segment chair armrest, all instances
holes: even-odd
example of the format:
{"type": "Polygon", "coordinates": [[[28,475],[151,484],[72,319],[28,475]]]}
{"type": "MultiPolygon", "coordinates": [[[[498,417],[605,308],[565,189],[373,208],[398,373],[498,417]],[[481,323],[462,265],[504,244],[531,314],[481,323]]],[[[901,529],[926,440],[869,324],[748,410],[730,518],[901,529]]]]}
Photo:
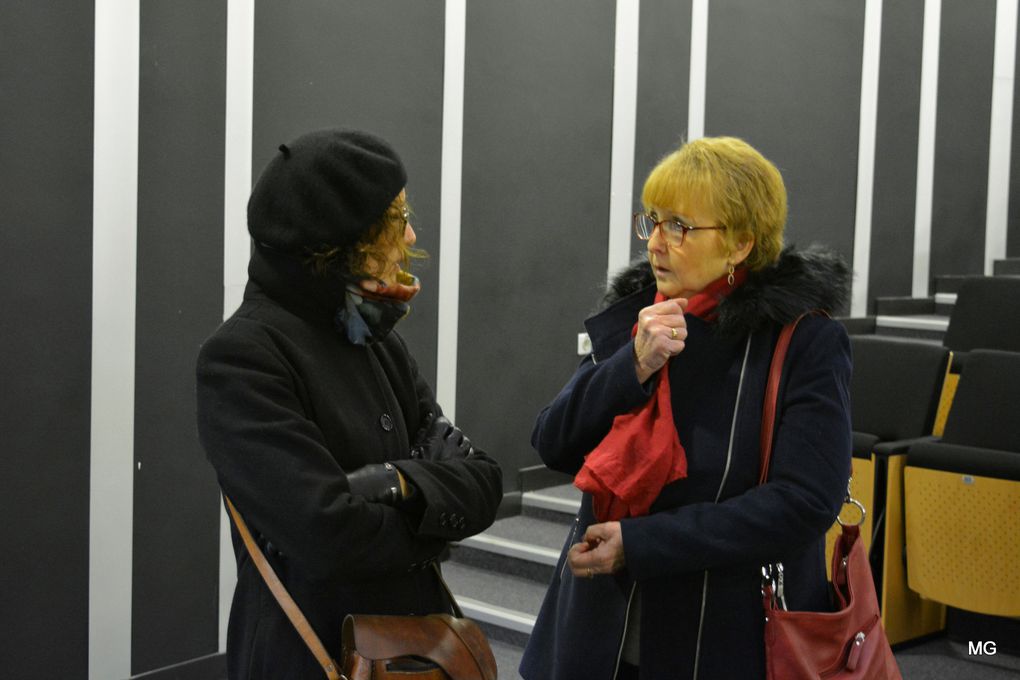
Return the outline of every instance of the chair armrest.
{"type": "Polygon", "coordinates": [[[874,446],[873,452],[876,457],[887,457],[906,454],[913,445],[921,443],[940,442],[940,437],[930,436],[919,437],[900,440],[882,442],[874,446]]]}

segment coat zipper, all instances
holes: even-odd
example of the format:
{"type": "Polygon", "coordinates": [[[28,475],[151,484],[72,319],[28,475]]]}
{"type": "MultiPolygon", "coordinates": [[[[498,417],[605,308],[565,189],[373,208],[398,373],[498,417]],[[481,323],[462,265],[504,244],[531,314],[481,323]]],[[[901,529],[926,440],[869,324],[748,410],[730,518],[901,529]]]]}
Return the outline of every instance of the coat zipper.
{"type": "MultiPolygon", "coordinates": [[[[745,374],[751,343],[751,337],[749,334],[745,349],[732,420],[728,446],[726,463],[721,481],[714,502],[718,503],[727,479],[731,464],[735,432],[745,374]]],[[[709,575],[709,570],[706,569],[704,575],[695,657],[692,679],[697,680],[700,657],[700,650],[706,606],[709,575]]]]}
{"type": "MultiPolygon", "coordinates": [[[[573,544],[573,540],[579,526],[580,515],[579,513],[575,518],[567,544],[568,551],[573,544]]],[[[562,567],[561,566],[560,578],[562,581],[568,562],[565,557],[562,567]]]]}
{"type": "Polygon", "coordinates": [[[616,661],[612,678],[616,680],[621,662],[623,649],[625,644],[631,606],[636,589],[637,584],[636,580],[632,585],[628,599],[625,613],[625,617],[623,629],[620,640],[616,661]]]}

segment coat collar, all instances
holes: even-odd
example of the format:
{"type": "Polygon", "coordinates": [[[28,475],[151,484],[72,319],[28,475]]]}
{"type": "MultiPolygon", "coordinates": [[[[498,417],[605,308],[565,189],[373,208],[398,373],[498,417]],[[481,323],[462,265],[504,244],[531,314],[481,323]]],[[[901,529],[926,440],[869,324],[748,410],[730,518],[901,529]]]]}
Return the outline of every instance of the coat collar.
{"type": "MultiPolygon", "coordinates": [[[[775,264],[749,274],[745,283],[720,303],[718,310],[717,332],[726,335],[746,335],[769,325],[784,325],[806,312],[818,309],[834,315],[845,306],[850,284],[850,270],[840,257],[832,251],[818,247],[799,250],[790,246],[783,250],[775,264]]],[[[601,305],[603,311],[585,322],[590,334],[594,331],[602,334],[620,318],[636,319],[636,313],[654,297],[655,281],[649,262],[642,256],[617,275],[608,286],[601,305]]]]}

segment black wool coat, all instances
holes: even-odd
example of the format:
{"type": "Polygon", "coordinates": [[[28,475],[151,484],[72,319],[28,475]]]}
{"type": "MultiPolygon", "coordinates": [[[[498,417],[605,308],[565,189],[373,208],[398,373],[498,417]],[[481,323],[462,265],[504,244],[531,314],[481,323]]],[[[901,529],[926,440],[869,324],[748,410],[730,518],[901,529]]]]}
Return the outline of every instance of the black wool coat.
{"type": "MultiPolygon", "coordinates": [[[[849,390],[851,359],[847,334],[840,323],[818,315],[805,318],[796,330],[784,367],[770,479],[757,487],[762,403],[769,365],[780,328],[802,312],[814,309],[834,310],[842,303],[848,280],[847,270],[836,258],[818,251],[797,252],[788,248],[775,266],[757,272],[720,304],[716,324],[688,315],[686,349],[670,361],[668,372],[675,423],[688,460],[688,476],[664,487],[647,516],[621,521],[626,567],[614,576],[576,579],[565,563],[565,552],[594,521],[590,496],[586,494],[539,615],[520,667],[526,680],[610,680],[616,676],[631,596],[640,597],[640,671],[642,680],[747,679],[764,678],[761,566],[776,561],[784,562],[787,603],[791,609],[823,611],[829,609],[823,539],[841,505],[850,469],[851,436],[849,390]]],[[[608,432],[615,417],[647,402],[653,386],[637,383],[630,332],[640,309],[653,303],[655,285],[647,262],[632,267],[613,283],[606,309],[585,322],[594,348],[559,395],[540,413],[531,439],[547,466],[575,475],[586,456],[608,432]]]]}
{"type": "MultiPolygon", "coordinates": [[[[417,430],[442,411],[397,332],[367,346],[352,345],[332,325],[339,295],[294,260],[256,248],[249,268],[250,278],[241,307],[202,345],[197,366],[199,435],[222,488],[238,508],[289,591],[335,659],[340,659],[340,625],[347,613],[414,614],[449,611],[449,605],[432,563],[448,543],[485,530],[492,522],[503,493],[499,465],[482,452],[466,460],[434,462],[409,457],[417,430]],[[350,495],[346,474],[367,464],[392,461],[418,490],[411,507],[396,508],[350,495]]],[[[228,674],[231,679],[318,679],[324,674],[271,595],[232,526],[238,578],[231,609],[227,644],[228,674]]]]}

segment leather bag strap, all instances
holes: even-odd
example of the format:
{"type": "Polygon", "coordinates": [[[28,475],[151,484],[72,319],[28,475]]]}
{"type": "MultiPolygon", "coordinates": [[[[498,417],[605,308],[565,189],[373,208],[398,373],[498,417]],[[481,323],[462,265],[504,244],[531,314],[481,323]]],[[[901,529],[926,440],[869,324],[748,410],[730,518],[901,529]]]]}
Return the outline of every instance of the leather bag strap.
{"type": "Polygon", "coordinates": [[[785,360],[794,331],[801,320],[806,316],[814,312],[808,312],[801,315],[783,327],[781,331],[771,360],[765,394],[760,434],[760,443],[761,459],[759,481],[759,485],[764,484],[768,476],[774,439],[778,394],[785,360]]]}
{"type": "Polygon", "coordinates": [[[234,522],[256,567],[275,598],[291,622],[330,680],[344,680],[336,664],[296,603],[288,592],[256,543],[245,522],[229,498],[224,493],[224,499],[234,522]]]}

